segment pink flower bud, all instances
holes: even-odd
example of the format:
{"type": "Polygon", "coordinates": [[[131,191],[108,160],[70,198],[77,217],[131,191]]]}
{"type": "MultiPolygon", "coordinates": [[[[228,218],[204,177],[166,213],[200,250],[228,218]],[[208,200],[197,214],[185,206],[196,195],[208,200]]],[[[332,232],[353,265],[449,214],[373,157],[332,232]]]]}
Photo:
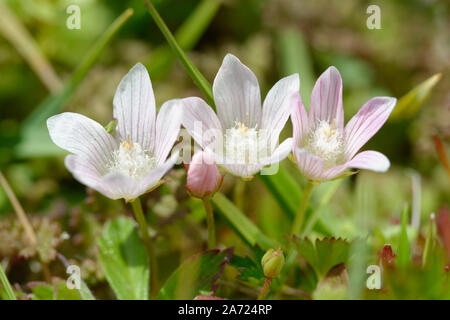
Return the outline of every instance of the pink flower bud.
{"type": "Polygon", "coordinates": [[[193,196],[199,198],[203,198],[213,194],[219,189],[223,179],[223,175],[221,175],[215,163],[214,158],[211,154],[200,150],[199,152],[195,153],[188,168],[186,190],[193,196]]]}

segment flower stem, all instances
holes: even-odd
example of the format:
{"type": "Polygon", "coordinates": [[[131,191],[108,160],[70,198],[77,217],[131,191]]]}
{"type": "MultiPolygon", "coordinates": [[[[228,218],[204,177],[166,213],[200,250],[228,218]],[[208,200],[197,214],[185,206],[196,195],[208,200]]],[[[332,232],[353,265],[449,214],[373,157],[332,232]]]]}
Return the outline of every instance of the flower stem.
{"type": "Polygon", "coordinates": [[[264,300],[269,291],[270,287],[271,279],[270,277],[267,277],[264,284],[262,289],[258,297],[258,300],[264,300]]]}
{"type": "Polygon", "coordinates": [[[134,214],[139,226],[140,231],[142,239],[146,248],[150,261],[150,296],[152,297],[156,296],[158,288],[158,270],[156,256],[154,249],[153,242],[149,234],[147,222],[143,212],[142,205],[140,200],[141,199],[137,198],[131,202],[134,214]]]}
{"type": "Polygon", "coordinates": [[[6,296],[8,300],[16,300],[16,297],[12,288],[8,280],[1,264],[0,262],[0,282],[3,286],[3,287],[6,292],[6,296]]]}
{"type": "Polygon", "coordinates": [[[210,197],[207,197],[202,199],[205,209],[206,213],[206,217],[208,232],[208,249],[213,249],[217,246],[216,245],[215,226],[213,209],[211,203],[210,197]]]}
{"type": "Polygon", "coordinates": [[[314,186],[313,182],[309,180],[303,192],[303,196],[298,210],[295,217],[294,222],[292,226],[291,233],[291,235],[294,235],[295,233],[300,234],[307,206],[314,186]]]}

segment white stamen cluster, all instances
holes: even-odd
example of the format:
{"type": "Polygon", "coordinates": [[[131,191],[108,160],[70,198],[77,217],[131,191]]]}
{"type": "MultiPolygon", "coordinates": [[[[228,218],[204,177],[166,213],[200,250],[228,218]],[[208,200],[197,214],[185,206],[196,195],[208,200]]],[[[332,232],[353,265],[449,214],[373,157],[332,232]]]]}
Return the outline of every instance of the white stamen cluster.
{"type": "Polygon", "coordinates": [[[336,128],[334,128],[334,121],[330,126],[330,123],[326,121],[321,120],[317,124],[310,132],[306,142],[306,149],[315,155],[320,157],[320,158],[324,159],[324,166],[327,168],[337,165],[340,161],[343,154],[344,146],[344,142],[342,133],[336,128]]]}
{"type": "Polygon", "coordinates": [[[107,164],[108,172],[119,173],[132,178],[138,181],[142,180],[156,165],[156,161],[154,157],[152,157],[143,149],[139,143],[134,143],[130,141],[123,141],[118,149],[113,152],[111,161],[107,164]]]}
{"type": "Polygon", "coordinates": [[[245,123],[237,122],[235,126],[227,130],[225,136],[225,160],[227,163],[238,164],[257,164],[259,159],[267,156],[267,140],[261,131],[257,129],[257,125],[253,128],[248,128],[245,123]]]}

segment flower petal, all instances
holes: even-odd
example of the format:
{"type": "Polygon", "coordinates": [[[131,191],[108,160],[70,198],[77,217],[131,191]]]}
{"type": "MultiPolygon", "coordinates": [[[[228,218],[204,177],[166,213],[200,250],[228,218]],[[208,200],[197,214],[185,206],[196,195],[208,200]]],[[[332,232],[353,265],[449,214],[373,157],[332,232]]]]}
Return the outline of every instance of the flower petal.
{"type": "Polygon", "coordinates": [[[259,164],[254,164],[250,165],[244,164],[222,164],[224,165],[220,165],[227,170],[230,174],[246,179],[247,179],[251,178],[263,168],[263,165],[259,164]]]}
{"type": "Polygon", "coordinates": [[[286,158],[292,150],[293,148],[293,138],[289,138],[285,140],[274,150],[274,151],[271,156],[267,159],[263,159],[261,163],[265,166],[268,165],[280,162],[286,158]]]}
{"type": "Polygon", "coordinates": [[[139,182],[137,194],[135,196],[137,197],[147,192],[158,183],[161,179],[175,164],[179,156],[179,151],[173,153],[169,159],[160,165],[155,168],[143,179],[139,182]]]}
{"type": "Polygon", "coordinates": [[[389,97],[377,97],[368,101],[348,123],[345,128],[345,141],[346,145],[345,149],[345,153],[348,159],[351,159],[358,151],[381,127],[385,123],[393,109],[396,103],[396,99],[389,97]]]}
{"type": "Polygon", "coordinates": [[[201,99],[196,97],[181,99],[183,106],[183,115],[182,124],[195,141],[203,148],[214,143],[215,139],[219,134],[222,135],[223,129],[217,116],[209,105],[201,99]]]}
{"type": "Polygon", "coordinates": [[[291,105],[296,102],[293,98],[294,95],[299,93],[300,83],[298,74],[294,74],[280,80],[271,88],[266,97],[263,104],[261,129],[268,130],[270,138],[270,146],[274,148],[278,142],[279,136],[281,131],[284,127],[289,117],[291,109],[291,105]]]}
{"type": "Polygon", "coordinates": [[[168,155],[179,135],[180,128],[181,124],[182,114],[181,102],[177,99],[171,100],[164,103],[159,111],[156,123],[155,148],[155,152],[154,155],[158,164],[164,163],[168,155]]]}
{"type": "Polygon", "coordinates": [[[139,184],[132,178],[124,175],[120,173],[109,173],[103,176],[101,180],[102,184],[107,185],[110,190],[110,198],[115,200],[123,198],[128,201],[130,201],[135,199],[142,194],[140,194],[138,188],[139,184]]]}
{"type": "Polygon", "coordinates": [[[321,181],[322,180],[321,176],[323,172],[324,162],[321,158],[308,152],[307,150],[302,148],[294,147],[294,151],[293,153],[298,167],[300,171],[303,175],[309,179],[313,180],[317,180],[321,181]]]}
{"type": "Polygon", "coordinates": [[[326,121],[330,123],[335,119],[335,124],[342,132],[344,125],[344,115],[342,99],[342,79],[338,71],[335,67],[331,66],[320,76],[315,85],[312,92],[311,99],[309,117],[309,122],[311,126],[319,120],[326,121]]]}
{"type": "Polygon", "coordinates": [[[346,163],[347,167],[370,170],[377,172],[386,172],[390,166],[390,162],[388,158],[383,154],[379,152],[370,150],[368,151],[364,151],[358,154],[351,160],[346,163]]]}
{"type": "Polygon", "coordinates": [[[68,151],[86,159],[101,173],[104,169],[104,167],[109,160],[113,151],[117,148],[117,143],[113,137],[107,133],[103,126],[93,120],[80,114],[67,112],[50,117],[47,121],[47,125],[51,139],[58,146],[68,151]]]}
{"type": "Polygon", "coordinates": [[[291,109],[291,120],[293,128],[294,148],[300,146],[303,139],[309,132],[309,122],[307,114],[301,98],[300,93],[293,96],[294,102],[291,109]]]}
{"type": "Polygon", "coordinates": [[[213,93],[218,115],[224,130],[228,129],[235,126],[236,122],[246,123],[248,127],[260,126],[261,116],[261,101],[259,85],[256,77],[250,69],[240,62],[240,60],[231,54],[227,54],[224,59],[222,65],[215,78],[213,86],[213,93]]]}
{"type": "Polygon", "coordinates": [[[124,141],[129,139],[140,144],[146,150],[153,151],[153,143],[155,127],[155,99],[150,78],[146,69],[141,63],[137,63],[122,79],[116,91],[113,101],[114,110],[113,112],[114,118],[118,120],[116,132],[120,140],[124,141]]]}
{"type": "Polygon", "coordinates": [[[101,193],[107,197],[112,198],[112,195],[109,190],[107,186],[102,183],[100,174],[93,164],[86,159],[82,157],[74,155],[68,155],[65,159],[65,164],[66,168],[70,171],[76,180],[90,188],[91,188],[101,193]]]}

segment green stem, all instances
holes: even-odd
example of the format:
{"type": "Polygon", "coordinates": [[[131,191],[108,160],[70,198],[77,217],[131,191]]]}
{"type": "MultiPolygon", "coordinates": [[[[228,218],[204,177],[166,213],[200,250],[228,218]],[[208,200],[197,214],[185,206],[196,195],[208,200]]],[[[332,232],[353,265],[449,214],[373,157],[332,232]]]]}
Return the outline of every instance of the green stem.
{"type": "Polygon", "coordinates": [[[308,182],[304,190],[303,189],[303,194],[301,202],[298,211],[297,211],[291,231],[291,235],[298,234],[300,234],[306,210],[312,191],[315,184],[311,181],[308,181],[308,182]]]}
{"type": "Polygon", "coordinates": [[[214,215],[210,197],[207,197],[202,199],[205,209],[206,213],[206,217],[208,232],[208,249],[214,249],[216,246],[216,239],[215,230],[214,215]]]}
{"type": "Polygon", "coordinates": [[[265,281],[264,285],[257,299],[260,300],[264,300],[269,291],[270,287],[271,279],[270,277],[267,277],[265,281]]]}
{"type": "Polygon", "coordinates": [[[138,224],[143,242],[144,242],[150,261],[150,298],[155,297],[158,291],[158,270],[156,256],[152,240],[149,234],[147,222],[143,212],[142,205],[140,200],[141,199],[137,198],[131,202],[134,214],[138,224]]]}
{"type": "Polygon", "coordinates": [[[214,108],[214,101],[212,92],[212,88],[210,84],[193,63],[188,58],[163,20],[156,9],[150,1],[145,1],[145,5],[147,8],[149,13],[166,39],[172,49],[181,61],[184,66],[192,79],[199,88],[204,93],[209,104],[214,108]]]}
{"type": "Polygon", "coordinates": [[[16,297],[12,288],[8,280],[1,264],[0,262],[0,281],[2,284],[6,292],[6,297],[7,295],[8,300],[16,300],[16,297]]]}

